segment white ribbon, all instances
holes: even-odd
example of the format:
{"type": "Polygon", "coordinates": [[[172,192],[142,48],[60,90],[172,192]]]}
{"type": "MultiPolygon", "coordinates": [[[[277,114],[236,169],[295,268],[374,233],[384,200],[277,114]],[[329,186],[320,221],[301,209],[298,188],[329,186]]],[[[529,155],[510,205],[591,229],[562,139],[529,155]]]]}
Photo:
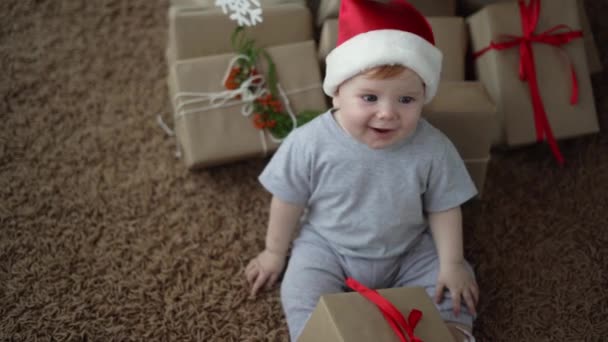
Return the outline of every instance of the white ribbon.
{"type": "MultiPolygon", "coordinates": [[[[265,81],[262,75],[251,75],[241,83],[238,88],[231,90],[226,90],[218,92],[179,92],[175,95],[174,99],[177,104],[175,111],[176,118],[190,114],[216,108],[220,108],[239,103],[243,103],[241,110],[241,114],[246,117],[250,116],[253,111],[253,102],[260,97],[268,93],[268,91],[265,87],[265,81]],[[208,103],[208,105],[187,110],[183,107],[199,103],[208,103]],[[240,95],[241,100],[234,101],[234,103],[228,102],[236,98],[240,95]]],[[[239,60],[243,59],[248,61],[250,59],[245,55],[237,55],[230,61],[222,81],[222,88],[228,78],[233,67],[239,60]]]]}

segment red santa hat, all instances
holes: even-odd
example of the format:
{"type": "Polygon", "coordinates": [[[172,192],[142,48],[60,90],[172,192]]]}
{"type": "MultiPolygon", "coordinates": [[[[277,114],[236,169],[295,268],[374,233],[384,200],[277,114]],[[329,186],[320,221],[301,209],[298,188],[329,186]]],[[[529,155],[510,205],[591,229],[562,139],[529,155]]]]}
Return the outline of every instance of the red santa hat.
{"type": "Polygon", "coordinates": [[[423,15],[405,0],[390,0],[386,3],[370,0],[341,0],[338,27],[338,36],[337,47],[330,52],[326,59],[326,75],[323,85],[324,92],[329,96],[334,96],[340,84],[363,71],[375,67],[383,65],[402,65],[416,72],[425,84],[425,103],[429,103],[436,93],[440,77],[442,61],[442,53],[434,44],[434,37],[431,27],[423,15]]]}

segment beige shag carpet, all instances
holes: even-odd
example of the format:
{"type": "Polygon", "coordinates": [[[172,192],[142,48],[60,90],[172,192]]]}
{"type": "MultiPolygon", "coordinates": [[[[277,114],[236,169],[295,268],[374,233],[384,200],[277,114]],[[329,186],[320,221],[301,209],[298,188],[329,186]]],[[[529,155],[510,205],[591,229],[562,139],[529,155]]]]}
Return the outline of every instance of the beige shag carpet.
{"type": "MultiPolygon", "coordinates": [[[[242,272],[245,263],[262,248],[269,197],[255,180],[267,161],[254,160],[192,173],[173,157],[174,141],[159,129],[154,115],[169,112],[164,54],[167,32],[167,0],[62,0],[4,0],[0,2],[0,336],[0,341],[286,341],[287,332],[276,289],[250,301],[242,272]]],[[[465,206],[466,253],[478,273],[482,296],[475,333],[481,341],[605,341],[608,337],[608,139],[608,72],[592,77],[604,133],[561,143],[569,165],[561,169],[555,166],[547,147],[542,145],[494,155],[489,170],[484,199],[465,206]]],[[[604,0],[585,1],[605,66],[608,71],[608,1],[604,0]]]]}

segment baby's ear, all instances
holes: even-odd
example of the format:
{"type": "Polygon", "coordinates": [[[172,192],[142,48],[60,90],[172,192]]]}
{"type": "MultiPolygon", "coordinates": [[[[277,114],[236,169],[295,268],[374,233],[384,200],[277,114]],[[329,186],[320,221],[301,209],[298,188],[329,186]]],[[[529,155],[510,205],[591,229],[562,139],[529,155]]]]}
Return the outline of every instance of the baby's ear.
{"type": "Polygon", "coordinates": [[[332,102],[333,108],[338,108],[340,107],[339,102],[340,104],[338,93],[336,93],[332,99],[332,102]]]}

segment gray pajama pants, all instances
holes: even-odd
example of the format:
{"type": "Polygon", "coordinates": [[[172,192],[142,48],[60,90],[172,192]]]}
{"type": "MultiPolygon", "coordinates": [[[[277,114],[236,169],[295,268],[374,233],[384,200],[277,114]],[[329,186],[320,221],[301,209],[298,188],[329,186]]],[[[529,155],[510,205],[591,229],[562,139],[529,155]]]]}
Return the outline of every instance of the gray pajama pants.
{"type": "MultiPolygon", "coordinates": [[[[326,241],[314,232],[303,230],[294,243],[290,260],[281,285],[281,299],[288,325],[291,341],[297,340],[322,294],[346,292],[345,281],[346,277],[353,277],[367,287],[374,289],[417,286],[425,288],[431,299],[434,294],[439,264],[438,256],[430,232],[424,233],[409,251],[400,256],[384,259],[366,259],[340,255],[333,250],[326,241]]],[[[443,302],[436,306],[444,320],[472,326],[473,318],[463,303],[459,317],[453,314],[449,292],[446,292],[443,302]]]]}

